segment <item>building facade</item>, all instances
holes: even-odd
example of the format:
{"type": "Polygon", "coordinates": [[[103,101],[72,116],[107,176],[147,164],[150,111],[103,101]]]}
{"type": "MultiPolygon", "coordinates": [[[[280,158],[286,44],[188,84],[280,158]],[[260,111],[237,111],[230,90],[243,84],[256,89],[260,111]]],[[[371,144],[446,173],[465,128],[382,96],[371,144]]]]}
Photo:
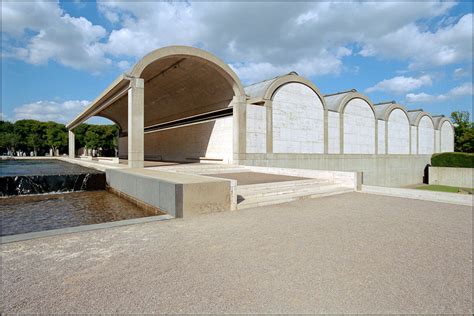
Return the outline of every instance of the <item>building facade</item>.
{"type": "Polygon", "coordinates": [[[74,142],[74,128],[92,116],[103,116],[113,121],[120,127],[119,158],[127,159],[130,167],[143,167],[143,160],[156,160],[186,162],[207,162],[297,168],[351,171],[363,171],[365,184],[397,186],[421,182],[424,168],[433,153],[454,150],[454,133],[452,123],[446,117],[434,116],[420,110],[409,111],[403,106],[394,102],[373,104],[369,98],[354,90],[323,95],[313,83],[294,72],[244,87],[237,76],[228,65],[212,54],[192,47],[173,46],[159,49],[145,56],[128,72],[121,75],[83,112],[67,126],[70,132],[70,156],[75,155],[74,142]]]}

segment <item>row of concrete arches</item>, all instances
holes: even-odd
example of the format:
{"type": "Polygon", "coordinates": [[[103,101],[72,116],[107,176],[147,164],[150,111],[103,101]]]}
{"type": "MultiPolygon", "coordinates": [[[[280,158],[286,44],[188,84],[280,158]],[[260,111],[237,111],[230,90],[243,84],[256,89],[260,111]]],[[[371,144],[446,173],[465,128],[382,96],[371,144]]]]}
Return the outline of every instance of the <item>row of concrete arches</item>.
{"type": "Polygon", "coordinates": [[[374,104],[368,97],[354,90],[323,95],[313,83],[293,73],[255,84],[244,89],[249,97],[249,105],[247,109],[247,153],[317,153],[340,154],[430,154],[443,151],[453,151],[454,132],[452,124],[447,118],[440,116],[433,116],[422,110],[408,110],[403,106],[394,102],[374,104]]]}
{"type": "Polygon", "coordinates": [[[158,49],[148,54],[134,65],[130,70],[120,75],[81,113],[67,125],[70,132],[70,155],[74,155],[74,128],[92,116],[102,116],[115,122],[120,127],[119,148],[119,157],[128,159],[130,166],[142,166],[144,160],[200,161],[205,160],[237,163],[245,158],[247,153],[326,154],[419,154],[441,151],[453,151],[453,127],[447,118],[433,117],[423,112],[413,120],[411,112],[398,104],[375,105],[365,96],[352,90],[332,95],[323,95],[313,83],[295,73],[277,77],[244,88],[239,78],[229,66],[213,54],[193,47],[172,46],[158,49]],[[429,137],[433,137],[433,146],[427,145],[429,137]]]}

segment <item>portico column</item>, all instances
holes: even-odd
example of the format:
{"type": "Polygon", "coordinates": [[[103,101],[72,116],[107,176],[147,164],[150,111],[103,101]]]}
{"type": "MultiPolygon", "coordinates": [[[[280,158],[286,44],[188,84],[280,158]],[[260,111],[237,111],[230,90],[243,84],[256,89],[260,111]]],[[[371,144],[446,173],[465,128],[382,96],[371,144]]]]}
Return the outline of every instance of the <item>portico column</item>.
{"type": "Polygon", "coordinates": [[[75,158],[75,135],[73,131],[69,129],[68,134],[69,139],[68,143],[69,153],[69,158],[75,158]]]}
{"type": "Polygon", "coordinates": [[[233,163],[237,163],[244,158],[246,151],[246,128],[246,103],[245,99],[234,96],[232,101],[233,111],[233,163]]]}
{"type": "Polygon", "coordinates": [[[141,78],[132,78],[130,81],[130,88],[128,92],[128,166],[131,168],[144,168],[144,80],[141,78]]]}

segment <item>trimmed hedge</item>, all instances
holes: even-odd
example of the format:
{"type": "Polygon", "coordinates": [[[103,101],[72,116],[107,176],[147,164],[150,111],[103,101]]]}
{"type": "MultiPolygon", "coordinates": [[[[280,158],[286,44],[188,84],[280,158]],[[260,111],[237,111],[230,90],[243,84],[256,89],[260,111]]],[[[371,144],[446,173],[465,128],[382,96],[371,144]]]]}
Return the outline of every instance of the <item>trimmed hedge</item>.
{"type": "Polygon", "coordinates": [[[447,167],[470,168],[474,168],[474,154],[457,152],[450,152],[448,153],[441,153],[433,154],[431,158],[431,165],[434,167],[447,167]]]}

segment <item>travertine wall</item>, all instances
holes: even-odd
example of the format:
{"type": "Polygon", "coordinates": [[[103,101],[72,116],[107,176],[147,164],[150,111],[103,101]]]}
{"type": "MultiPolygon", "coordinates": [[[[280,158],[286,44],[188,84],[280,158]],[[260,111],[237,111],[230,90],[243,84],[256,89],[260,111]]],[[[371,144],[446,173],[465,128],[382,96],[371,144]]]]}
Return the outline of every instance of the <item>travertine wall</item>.
{"type": "Polygon", "coordinates": [[[328,111],[328,153],[333,153],[337,154],[340,153],[340,118],[339,113],[336,112],[328,111]]]}
{"type": "MultiPolygon", "coordinates": [[[[145,159],[152,160],[179,161],[185,161],[189,162],[193,159],[203,157],[217,159],[222,159],[222,162],[228,163],[232,163],[233,145],[233,117],[231,116],[212,121],[145,134],[145,159]]],[[[121,137],[119,140],[119,155],[124,159],[127,155],[127,137],[121,137]]]]}
{"type": "Polygon", "coordinates": [[[272,129],[273,137],[273,152],[278,153],[324,153],[324,112],[322,103],[318,96],[308,86],[298,83],[288,83],[279,88],[274,95],[272,108],[273,113],[272,117],[273,125],[272,129]]]}
{"type": "Polygon", "coordinates": [[[432,120],[427,116],[423,116],[419,122],[418,131],[418,154],[434,154],[434,126],[432,120]]]}
{"type": "Polygon", "coordinates": [[[399,109],[394,109],[390,114],[388,118],[388,133],[387,137],[388,145],[388,154],[409,154],[410,148],[410,127],[408,118],[404,112],[399,109]]]}
{"type": "Polygon", "coordinates": [[[357,98],[349,101],[344,109],[343,118],[344,125],[343,127],[344,135],[343,139],[344,143],[343,152],[350,154],[375,154],[375,116],[369,104],[364,100],[357,98]]]}
{"type": "Polygon", "coordinates": [[[266,133],[266,108],[263,106],[251,105],[247,105],[247,120],[246,118],[247,124],[246,147],[248,153],[266,153],[266,140],[267,142],[266,133]]]}
{"type": "Polygon", "coordinates": [[[441,152],[450,152],[454,151],[454,134],[453,129],[449,123],[448,122],[444,122],[441,127],[440,133],[441,137],[440,138],[440,142],[441,152]]]}

